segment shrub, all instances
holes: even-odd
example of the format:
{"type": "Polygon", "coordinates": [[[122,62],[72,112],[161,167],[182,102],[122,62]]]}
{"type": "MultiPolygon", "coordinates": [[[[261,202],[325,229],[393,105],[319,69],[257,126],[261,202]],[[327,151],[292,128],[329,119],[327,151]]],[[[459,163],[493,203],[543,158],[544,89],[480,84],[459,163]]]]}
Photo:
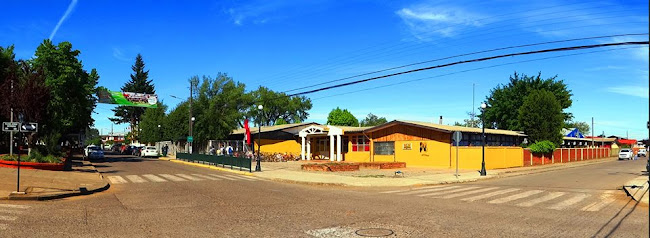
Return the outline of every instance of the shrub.
{"type": "Polygon", "coordinates": [[[544,154],[553,152],[556,147],[556,145],[550,141],[546,140],[541,141],[537,142],[536,142],[530,145],[529,147],[532,153],[544,153],[544,154]]]}

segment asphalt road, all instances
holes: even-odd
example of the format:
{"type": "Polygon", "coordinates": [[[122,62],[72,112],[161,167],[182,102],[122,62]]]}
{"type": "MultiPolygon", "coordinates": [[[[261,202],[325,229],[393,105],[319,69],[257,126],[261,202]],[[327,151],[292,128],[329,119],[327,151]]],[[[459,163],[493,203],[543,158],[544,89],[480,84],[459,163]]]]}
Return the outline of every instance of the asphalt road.
{"type": "Polygon", "coordinates": [[[543,173],[463,184],[413,188],[358,188],[311,186],[252,179],[231,173],[152,159],[120,158],[111,162],[97,163],[97,167],[112,185],[108,191],[88,196],[41,202],[0,201],[0,237],[361,237],[354,233],[376,235],[393,233],[394,237],[648,237],[648,209],[627,198],[619,188],[624,182],[640,175],[646,161],[617,161],[543,173]]]}

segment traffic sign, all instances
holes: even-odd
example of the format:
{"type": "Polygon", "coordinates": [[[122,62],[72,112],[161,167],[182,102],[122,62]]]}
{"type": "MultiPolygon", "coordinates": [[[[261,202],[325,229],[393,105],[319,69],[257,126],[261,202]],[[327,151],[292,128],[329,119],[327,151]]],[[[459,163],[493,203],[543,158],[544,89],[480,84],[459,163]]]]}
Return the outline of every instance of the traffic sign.
{"type": "Polygon", "coordinates": [[[454,132],[452,137],[455,142],[457,147],[462,139],[462,133],[460,131],[456,131],[454,132]]]}
{"type": "Polygon", "coordinates": [[[38,123],[33,123],[29,122],[31,123],[23,123],[20,128],[20,132],[37,132],[38,130],[38,123]]]}
{"type": "Polygon", "coordinates": [[[188,136],[187,138],[187,142],[193,142],[193,137],[192,136],[188,136]]]}
{"type": "Polygon", "coordinates": [[[20,123],[18,122],[3,122],[3,124],[2,131],[7,132],[18,132],[20,127],[20,123]]]}

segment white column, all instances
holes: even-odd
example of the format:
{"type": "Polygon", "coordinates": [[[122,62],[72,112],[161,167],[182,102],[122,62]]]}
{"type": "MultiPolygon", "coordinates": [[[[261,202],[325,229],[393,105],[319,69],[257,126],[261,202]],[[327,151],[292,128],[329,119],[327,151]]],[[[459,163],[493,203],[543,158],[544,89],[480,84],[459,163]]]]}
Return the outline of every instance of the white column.
{"type": "Polygon", "coordinates": [[[305,160],[305,137],[301,137],[301,160],[305,160]]]}
{"type": "Polygon", "coordinates": [[[311,158],[311,140],[308,136],[307,139],[307,160],[311,160],[312,156],[311,158]]]}
{"type": "Polygon", "coordinates": [[[330,136],[330,161],[334,161],[335,160],[334,145],[334,137],[335,139],[334,135],[330,135],[329,138],[330,136]]]}
{"type": "Polygon", "coordinates": [[[342,161],[341,148],[342,144],[341,139],[341,135],[337,135],[337,161],[342,161]]]}

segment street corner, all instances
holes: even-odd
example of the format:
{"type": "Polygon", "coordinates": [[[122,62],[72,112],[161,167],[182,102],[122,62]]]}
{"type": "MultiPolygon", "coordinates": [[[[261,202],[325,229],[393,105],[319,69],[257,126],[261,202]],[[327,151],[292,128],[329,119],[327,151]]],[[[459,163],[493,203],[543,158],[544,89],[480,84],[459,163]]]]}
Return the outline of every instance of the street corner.
{"type": "Polygon", "coordinates": [[[110,184],[107,181],[102,183],[95,184],[93,185],[83,186],[73,189],[44,188],[40,187],[30,187],[26,188],[24,192],[16,193],[16,192],[9,194],[6,198],[6,200],[32,200],[41,201],[59,199],[71,197],[90,195],[108,190],[110,188],[110,184]]]}
{"type": "Polygon", "coordinates": [[[623,187],[623,191],[630,197],[639,203],[648,206],[649,202],[649,198],[648,189],[649,191],[648,177],[644,176],[640,176],[636,178],[629,181],[625,183],[623,187]]]}

